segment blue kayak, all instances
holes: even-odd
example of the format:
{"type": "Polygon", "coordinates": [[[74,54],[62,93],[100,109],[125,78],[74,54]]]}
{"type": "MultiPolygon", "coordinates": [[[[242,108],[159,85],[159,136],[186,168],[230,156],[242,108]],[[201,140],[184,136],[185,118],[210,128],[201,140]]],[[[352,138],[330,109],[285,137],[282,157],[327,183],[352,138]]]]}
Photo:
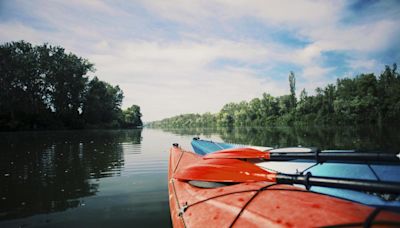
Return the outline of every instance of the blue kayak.
{"type": "MultiPolygon", "coordinates": [[[[256,165],[264,169],[287,174],[296,174],[309,172],[313,175],[318,176],[361,179],[372,180],[400,182],[400,164],[388,163],[380,163],[374,164],[358,163],[326,162],[319,164],[314,161],[308,160],[292,160],[290,161],[263,161],[255,162],[256,165]]],[[[310,187],[311,191],[329,195],[377,207],[382,207],[395,210],[400,211],[400,196],[391,194],[379,194],[363,192],[351,190],[338,189],[329,187],[310,187]]],[[[194,138],[191,144],[195,152],[200,155],[204,155],[225,149],[250,147],[264,151],[266,150],[273,151],[311,152],[313,148],[296,147],[275,149],[271,147],[265,147],[253,146],[216,142],[194,138]]]]}

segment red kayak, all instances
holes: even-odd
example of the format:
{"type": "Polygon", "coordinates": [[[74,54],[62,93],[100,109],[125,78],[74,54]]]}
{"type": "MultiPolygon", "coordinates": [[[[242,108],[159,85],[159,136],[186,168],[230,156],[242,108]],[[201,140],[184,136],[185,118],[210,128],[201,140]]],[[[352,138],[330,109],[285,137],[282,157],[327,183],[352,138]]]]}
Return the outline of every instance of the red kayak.
{"type": "Polygon", "coordinates": [[[169,171],[169,202],[173,227],[304,227],[400,227],[400,213],[388,211],[341,199],[330,196],[312,192],[302,188],[284,184],[277,184],[272,182],[262,181],[233,184],[226,184],[195,181],[181,181],[173,177],[179,171],[183,172],[185,168],[202,160],[202,157],[192,152],[185,151],[176,145],[170,149],[169,171]]]}

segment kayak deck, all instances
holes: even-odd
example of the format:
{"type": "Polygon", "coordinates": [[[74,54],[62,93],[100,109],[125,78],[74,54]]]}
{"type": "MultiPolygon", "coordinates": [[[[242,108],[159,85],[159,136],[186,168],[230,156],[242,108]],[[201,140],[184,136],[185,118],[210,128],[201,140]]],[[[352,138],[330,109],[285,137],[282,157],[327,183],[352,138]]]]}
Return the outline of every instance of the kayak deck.
{"type": "MultiPolygon", "coordinates": [[[[379,164],[359,163],[359,164],[335,162],[328,162],[320,163],[308,160],[276,161],[261,161],[256,159],[251,162],[264,169],[270,171],[288,174],[310,173],[315,176],[362,179],[368,180],[387,181],[400,182],[400,165],[392,163],[386,164],[385,163],[379,164]]],[[[382,207],[389,208],[400,211],[400,197],[386,194],[370,194],[366,192],[326,187],[311,186],[311,191],[329,195],[349,200],[376,207],[382,207]]],[[[225,149],[234,148],[255,148],[252,146],[217,142],[195,138],[192,142],[193,149],[198,155],[203,155],[219,151],[221,147],[225,149]]],[[[277,152],[284,151],[308,150],[311,152],[312,148],[298,147],[272,149],[271,147],[256,147],[260,151],[268,150],[277,152]]]]}
{"type": "Polygon", "coordinates": [[[361,226],[374,224],[400,226],[400,218],[399,214],[378,209],[353,202],[317,193],[289,185],[276,184],[264,181],[248,183],[243,183],[214,188],[201,188],[193,186],[187,182],[179,181],[173,178],[173,174],[179,170],[200,160],[201,156],[175,146],[170,149],[169,174],[169,196],[172,222],[174,227],[229,227],[233,226],[242,227],[306,227],[347,225],[348,226],[361,226]]]}

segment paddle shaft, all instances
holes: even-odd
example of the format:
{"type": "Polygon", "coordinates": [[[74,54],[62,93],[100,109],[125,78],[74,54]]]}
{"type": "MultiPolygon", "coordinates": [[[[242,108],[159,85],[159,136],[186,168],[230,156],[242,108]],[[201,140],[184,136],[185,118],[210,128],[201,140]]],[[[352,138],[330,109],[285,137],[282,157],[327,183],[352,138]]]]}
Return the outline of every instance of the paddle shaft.
{"type": "Polygon", "coordinates": [[[360,161],[381,162],[400,162],[398,155],[389,153],[369,152],[368,153],[362,152],[317,152],[313,153],[307,152],[292,152],[288,153],[282,152],[269,152],[269,158],[263,160],[276,161],[286,161],[295,159],[314,160],[318,162],[324,162],[329,160],[342,161],[360,161]]]}
{"type": "Polygon", "coordinates": [[[260,159],[266,161],[288,161],[297,159],[304,160],[313,160],[319,163],[327,161],[331,161],[352,162],[356,163],[361,162],[367,162],[372,163],[376,162],[395,163],[400,164],[400,154],[376,152],[363,152],[351,151],[335,150],[321,151],[317,150],[312,152],[303,152],[287,151],[279,149],[279,151],[269,150],[271,151],[262,151],[252,148],[248,148],[235,148],[227,149],[208,154],[203,157],[205,159],[226,159],[224,158],[233,159],[260,159]]]}
{"type": "Polygon", "coordinates": [[[277,183],[284,184],[299,184],[304,185],[308,190],[311,186],[330,187],[355,190],[362,191],[376,192],[387,193],[400,193],[400,184],[395,182],[389,182],[369,180],[365,180],[342,178],[325,177],[317,176],[312,176],[309,172],[305,175],[283,174],[277,173],[275,178],[277,183]]]}

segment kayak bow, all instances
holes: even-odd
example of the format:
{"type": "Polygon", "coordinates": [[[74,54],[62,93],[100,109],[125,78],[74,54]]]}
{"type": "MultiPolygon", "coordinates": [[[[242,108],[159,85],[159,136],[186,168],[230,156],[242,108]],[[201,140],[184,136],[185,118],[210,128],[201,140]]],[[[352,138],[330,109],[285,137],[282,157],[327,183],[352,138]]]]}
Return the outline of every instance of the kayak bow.
{"type": "MultiPolygon", "coordinates": [[[[188,181],[179,179],[179,173],[184,173],[196,164],[209,164],[213,166],[217,174],[212,172],[206,175],[214,176],[228,170],[228,174],[231,175],[230,170],[237,168],[234,164],[244,165],[247,169],[256,171],[261,168],[253,164],[233,159],[226,159],[222,162],[216,162],[220,159],[213,159],[205,160],[199,155],[182,150],[179,146],[173,146],[170,151],[169,169],[168,178],[169,200],[172,222],[174,227],[296,227],[322,227],[333,226],[340,227],[349,226],[368,227],[376,225],[385,226],[400,226],[400,215],[397,213],[369,206],[359,203],[311,191],[287,184],[279,184],[265,180],[249,182],[237,183],[204,182],[205,189],[198,185],[198,181],[188,181]],[[213,187],[212,183],[217,183],[213,187]]],[[[252,176],[243,172],[243,176],[252,176]]],[[[215,181],[220,180],[218,177],[215,181]]]]}

